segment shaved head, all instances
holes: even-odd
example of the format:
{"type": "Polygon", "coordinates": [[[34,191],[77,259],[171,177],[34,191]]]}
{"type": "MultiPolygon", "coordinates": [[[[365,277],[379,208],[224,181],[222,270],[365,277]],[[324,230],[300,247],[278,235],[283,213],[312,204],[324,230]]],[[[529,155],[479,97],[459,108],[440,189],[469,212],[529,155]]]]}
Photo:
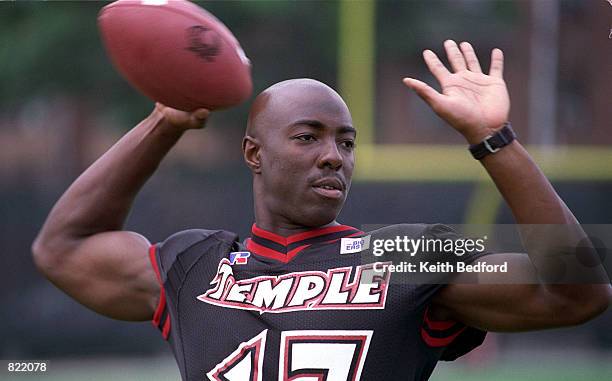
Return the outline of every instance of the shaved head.
{"type": "Polygon", "coordinates": [[[253,188],[256,222],[258,226],[281,233],[337,223],[335,219],[340,211],[349,191],[354,164],[354,144],[356,132],[352,125],[352,119],[347,106],[339,94],[327,85],[313,79],[292,79],[272,85],[256,97],[250,110],[243,147],[245,161],[253,173],[253,188]]]}
{"type": "Polygon", "coordinates": [[[348,108],[342,98],[334,89],[319,81],[307,78],[301,78],[282,81],[267,88],[256,97],[251,107],[247,123],[246,135],[263,139],[262,132],[271,127],[287,120],[289,116],[296,116],[297,112],[306,108],[317,108],[317,110],[332,114],[337,112],[350,115],[348,108]]]}

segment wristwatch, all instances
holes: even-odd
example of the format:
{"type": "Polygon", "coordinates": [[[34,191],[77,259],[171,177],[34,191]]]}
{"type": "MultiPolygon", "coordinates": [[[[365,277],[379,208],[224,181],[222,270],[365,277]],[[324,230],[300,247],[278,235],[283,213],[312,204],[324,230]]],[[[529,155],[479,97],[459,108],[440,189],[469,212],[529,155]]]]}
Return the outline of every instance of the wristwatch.
{"type": "Polygon", "coordinates": [[[517,138],[511,126],[510,122],[506,122],[500,130],[495,133],[484,138],[482,142],[475,144],[469,146],[469,150],[475,159],[480,160],[486,156],[498,152],[502,148],[509,144],[517,138]]]}

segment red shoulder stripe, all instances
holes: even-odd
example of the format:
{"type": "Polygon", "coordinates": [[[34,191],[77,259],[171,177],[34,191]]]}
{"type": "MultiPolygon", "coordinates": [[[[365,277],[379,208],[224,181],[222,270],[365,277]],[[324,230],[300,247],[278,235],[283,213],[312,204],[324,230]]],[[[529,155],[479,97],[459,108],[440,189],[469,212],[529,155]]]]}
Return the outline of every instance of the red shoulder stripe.
{"type": "MultiPolygon", "coordinates": [[[[157,262],[156,257],[156,245],[151,245],[149,249],[149,258],[150,260],[160,286],[160,292],[159,301],[153,316],[152,323],[155,327],[160,328],[163,312],[166,307],[166,299],[165,290],[162,283],[161,276],[157,262]]],[[[163,326],[162,336],[166,339],[168,335],[170,327],[170,317],[168,313],[163,326]],[[168,332],[164,333],[167,329],[168,332]]]]}
{"type": "Polygon", "coordinates": [[[149,247],[149,257],[159,283],[161,286],[162,281],[161,280],[161,276],[157,262],[155,257],[156,251],[156,245],[154,244],[149,247]]]}
{"type": "Polygon", "coordinates": [[[170,315],[168,315],[166,319],[163,327],[162,334],[163,339],[167,340],[168,338],[171,326],[171,322],[170,315]]]}

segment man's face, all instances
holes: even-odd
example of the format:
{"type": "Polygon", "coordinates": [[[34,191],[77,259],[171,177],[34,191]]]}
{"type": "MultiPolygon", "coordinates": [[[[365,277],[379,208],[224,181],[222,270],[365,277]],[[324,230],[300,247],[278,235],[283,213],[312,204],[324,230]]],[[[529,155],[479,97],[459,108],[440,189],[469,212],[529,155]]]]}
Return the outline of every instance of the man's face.
{"type": "Polygon", "coordinates": [[[350,114],[341,98],[327,89],[314,87],[278,96],[266,105],[273,111],[266,117],[260,154],[262,191],[257,196],[269,211],[290,223],[308,227],[321,226],[334,221],[340,211],[348,193],[354,166],[354,153],[355,135],[350,114]]]}

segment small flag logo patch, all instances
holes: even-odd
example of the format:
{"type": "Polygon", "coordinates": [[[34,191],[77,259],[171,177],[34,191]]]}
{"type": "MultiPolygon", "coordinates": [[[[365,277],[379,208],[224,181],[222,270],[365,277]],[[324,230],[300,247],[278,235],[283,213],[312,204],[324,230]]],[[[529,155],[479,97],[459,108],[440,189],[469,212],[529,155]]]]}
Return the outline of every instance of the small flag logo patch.
{"type": "Polygon", "coordinates": [[[242,265],[247,264],[248,258],[250,257],[251,253],[248,251],[240,251],[236,252],[230,252],[229,257],[230,265],[239,264],[237,265],[242,265]]]}

